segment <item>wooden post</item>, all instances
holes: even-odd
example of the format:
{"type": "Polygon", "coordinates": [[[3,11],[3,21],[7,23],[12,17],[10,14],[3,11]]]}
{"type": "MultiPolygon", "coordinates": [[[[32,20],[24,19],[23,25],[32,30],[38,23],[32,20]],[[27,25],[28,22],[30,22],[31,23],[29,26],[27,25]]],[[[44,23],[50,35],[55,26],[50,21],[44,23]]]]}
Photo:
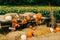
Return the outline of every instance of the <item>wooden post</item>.
{"type": "Polygon", "coordinates": [[[56,19],[54,17],[54,12],[53,14],[54,11],[50,5],[49,4],[50,9],[50,13],[51,23],[50,23],[52,28],[56,28],[56,19]]]}

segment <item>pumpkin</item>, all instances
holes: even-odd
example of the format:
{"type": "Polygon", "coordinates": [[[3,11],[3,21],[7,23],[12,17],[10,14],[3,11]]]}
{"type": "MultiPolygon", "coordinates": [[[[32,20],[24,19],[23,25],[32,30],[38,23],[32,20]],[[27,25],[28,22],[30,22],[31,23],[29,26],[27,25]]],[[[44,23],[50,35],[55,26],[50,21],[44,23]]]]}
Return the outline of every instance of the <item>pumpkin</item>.
{"type": "Polygon", "coordinates": [[[36,14],[38,18],[41,18],[42,16],[42,14],[40,13],[38,13],[36,14]]]}
{"type": "Polygon", "coordinates": [[[38,23],[38,19],[37,18],[35,19],[36,23],[38,23]]]}
{"type": "Polygon", "coordinates": [[[52,31],[56,33],[58,31],[56,30],[52,31]]]}
{"type": "Polygon", "coordinates": [[[32,37],[32,32],[30,31],[27,32],[27,37],[30,38],[32,37]]]}
{"type": "Polygon", "coordinates": [[[12,21],[12,27],[15,28],[16,28],[18,23],[16,18],[15,17],[12,21]]]}
{"type": "Polygon", "coordinates": [[[38,18],[35,19],[36,24],[38,24],[38,18]]]}
{"type": "Polygon", "coordinates": [[[30,26],[28,27],[32,29],[34,27],[30,26]]]}
{"type": "Polygon", "coordinates": [[[22,22],[22,24],[25,24],[26,22],[27,21],[23,19],[22,22]]]}
{"type": "Polygon", "coordinates": [[[55,33],[59,31],[60,31],[60,28],[57,27],[54,31],[55,33]]]}
{"type": "Polygon", "coordinates": [[[32,30],[35,30],[37,28],[33,27],[32,30]]]}
{"type": "Polygon", "coordinates": [[[57,27],[56,30],[59,31],[60,31],[60,28],[57,27]]]}
{"type": "Polygon", "coordinates": [[[30,19],[30,17],[25,18],[27,19],[28,22],[30,19]]]}

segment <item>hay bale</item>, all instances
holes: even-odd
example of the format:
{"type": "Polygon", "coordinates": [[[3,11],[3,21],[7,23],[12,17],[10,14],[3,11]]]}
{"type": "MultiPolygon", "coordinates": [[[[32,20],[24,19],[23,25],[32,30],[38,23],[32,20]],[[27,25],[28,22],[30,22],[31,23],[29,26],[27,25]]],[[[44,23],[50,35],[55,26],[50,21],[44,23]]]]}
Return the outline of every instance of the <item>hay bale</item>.
{"type": "Polygon", "coordinates": [[[17,13],[8,13],[4,15],[4,19],[7,21],[9,21],[13,19],[11,18],[17,17],[17,13]]]}
{"type": "Polygon", "coordinates": [[[4,15],[0,15],[0,21],[4,21],[4,15]]]}
{"type": "Polygon", "coordinates": [[[6,36],[8,40],[20,40],[20,38],[21,34],[25,33],[21,31],[14,31],[16,32],[11,32],[8,34],[6,35],[8,36],[6,36]]]}
{"type": "Polygon", "coordinates": [[[5,36],[1,34],[0,35],[0,40],[7,40],[5,36]]]}
{"type": "Polygon", "coordinates": [[[4,15],[8,16],[6,15],[12,15],[13,16],[17,15],[17,13],[8,13],[4,15]]]}
{"type": "Polygon", "coordinates": [[[23,14],[19,14],[19,18],[21,19],[24,15],[23,14]]]}
{"type": "Polygon", "coordinates": [[[8,13],[4,15],[6,16],[10,16],[14,17],[18,14],[16,13],[8,13]]]}
{"type": "Polygon", "coordinates": [[[12,20],[12,16],[5,16],[5,20],[8,21],[12,20]]]}
{"type": "Polygon", "coordinates": [[[29,28],[26,28],[22,30],[23,32],[27,33],[27,31],[31,31],[31,32],[35,31],[29,28]]]}
{"type": "Polygon", "coordinates": [[[46,27],[40,27],[36,29],[33,33],[34,36],[38,36],[50,33],[50,29],[46,27]]]}
{"type": "Polygon", "coordinates": [[[24,15],[27,16],[32,16],[36,13],[30,12],[25,12],[24,15]]]}

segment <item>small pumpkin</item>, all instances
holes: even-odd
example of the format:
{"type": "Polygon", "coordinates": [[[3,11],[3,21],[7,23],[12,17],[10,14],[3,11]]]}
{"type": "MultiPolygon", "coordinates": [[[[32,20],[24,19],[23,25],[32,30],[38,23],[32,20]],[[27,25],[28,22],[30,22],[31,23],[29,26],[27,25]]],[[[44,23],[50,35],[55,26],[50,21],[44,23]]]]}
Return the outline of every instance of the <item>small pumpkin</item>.
{"type": "Polygon", "coordinates": [[[12,23],[12,28],[16,28],[18,23],[16,18],[13,18],[12,23]]]}
{"type": "Polygon", "coordinates": [[[54,30],[55,34],[57,31],[58,30],[54,30]]]}
{"type": "Polygon", "coordinates": [[[36,14],[38,18],[41,18],[42,16],[42,14],[40,13],[38,13],[36,14]]]}
{"type": "Polygon", "coordinates": [[[26,22],[26,20],[24,18],[22,21],[22,24],[25,24],[26,22]]]}
{"type": "Polygon", "coordinates": [[[25,18],[27,19],[28,22],[30,19],[30,17],[25,18]]]}
{"type": "Polygon", "coordinates": [[[28,27],[32,29],[34,27],[30,26],[28,27]]]}
{"type": "Polygon", "coordinates": [[[33,27],[32,30],[35,30],[37,28],[33,27]]]}
{"type": "Polygon", "coordinates": [[[32,37],[32,32],[30,31],[27,32],[27,37],[30,38],[32,37]]]}

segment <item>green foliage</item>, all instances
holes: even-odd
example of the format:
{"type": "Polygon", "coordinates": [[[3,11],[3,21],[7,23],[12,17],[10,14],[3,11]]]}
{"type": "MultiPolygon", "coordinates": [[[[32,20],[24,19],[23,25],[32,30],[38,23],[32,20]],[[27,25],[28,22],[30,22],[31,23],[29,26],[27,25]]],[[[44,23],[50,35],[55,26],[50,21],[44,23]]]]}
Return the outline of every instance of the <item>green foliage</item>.
{"type": "Polygon", "coordinates": [[[46,17],[50,17],[50,12],[46,10],[40,10],[40,14],[41,12],[43,16],[46,17]]]}
{"type": "MultiPolygon", "coordinates": [[[[0,6],[0,15],[3,15],[7,13],[22,13],[23,14],[25,12],[30,12],[39,13],[37,12],[43,13],[41,14],[45,17],[50,17],[50,14],[48,6],[46,9],[43,7],[39,8],[41,7],[20,7],[16,8],[18,7],[14,7],[8,6],[10,7],[6,6],[0,6]],[[20,9],[19,10],[19,8],[20,8],[20,9]]],[[[53,6],[54,13],[54,17],[57,19],[60,19],[60,11],[59,7],[55,8],[57,7],[54,8],[53,6]]]]}
{"type": "Polygon", "coordinates": [[[60,10],[55,10],[54,12],[54,16],[56,19],[60,19],[60,10]]]}

